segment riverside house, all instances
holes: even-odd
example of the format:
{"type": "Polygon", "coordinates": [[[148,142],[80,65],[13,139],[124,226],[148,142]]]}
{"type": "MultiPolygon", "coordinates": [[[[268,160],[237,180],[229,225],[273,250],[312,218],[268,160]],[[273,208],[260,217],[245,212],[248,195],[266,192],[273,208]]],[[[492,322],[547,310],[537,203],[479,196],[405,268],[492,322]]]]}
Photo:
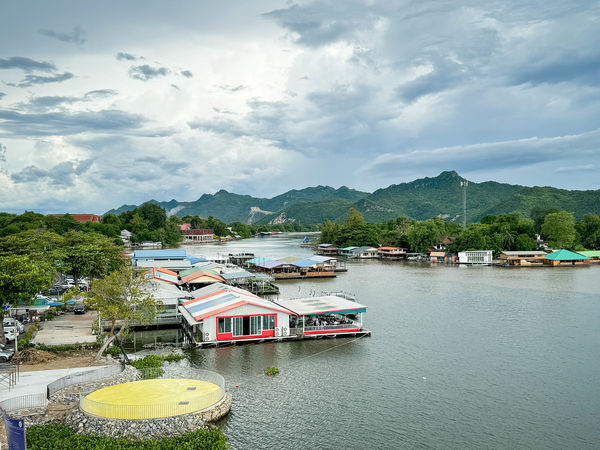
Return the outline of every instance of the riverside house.
{"type": "Polygon", "coordinates": [[[543,265],[546,258],[546,252],[541,250],[536,251],[505,251],[500,254],[498,258],[501,265],[506,266],[539,266],[543,265]]]}
{"type": "Polygon", "coordinates": [[[381,259],[386,260],[398,260],[406,258],[406,249],[402,248],[394,247],[378,247],[378,255],[381,259]]]}
{"type": "Polygon", "coordinates": [[[545,258],[544,264],[555,267],[556,266],[565,266],[584,265],[588,265],[590,261],[588,257],[580,254],[569,251],[569,250],[562,249],[546,255],[545,258]]]}

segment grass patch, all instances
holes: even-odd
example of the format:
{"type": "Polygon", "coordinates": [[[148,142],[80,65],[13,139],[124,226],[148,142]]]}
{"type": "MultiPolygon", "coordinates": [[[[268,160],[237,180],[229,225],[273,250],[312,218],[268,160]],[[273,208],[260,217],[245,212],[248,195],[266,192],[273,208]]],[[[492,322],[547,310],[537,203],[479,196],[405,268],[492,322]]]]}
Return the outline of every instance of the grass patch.
{"type": "Polygon", "coordinates": [[[134,441],[123,438],[114,438],[99,436],[78,434],[67,426],[59,424],[50,424],[46,425],[35,425],[27,428],[26,435],[27,449],[89,450],[110,449],[120,449],[124,450],[133,449],[153,450],[182,449],[212,449],[219,450],[228,448],[225,435],[219,429],[201,429],[174,437],[159,439],[152,439],[140,441],[134,441]]]}
{"type": "Polygon", "coordinates": [[[35,347],[36,349],[53,353],[61,353],[81,350],[90,349],[95,349],[100,348],[100,345],[96,343],[87,343],[83,344],[69,344],[53,346],[47,346],[43,344],[37,344],[35,347]]]}
{"type": "Polygon", "coordinates": [[[164,362],[180,361],[185,356],[176,354],[171,354],[169,355],[148,355],[141,359],[137,360],[131,362],[131,365],[137,369],[142,371],[145,379],[156,378],[162,375],[163,371],[162,367],[164,362]]]}

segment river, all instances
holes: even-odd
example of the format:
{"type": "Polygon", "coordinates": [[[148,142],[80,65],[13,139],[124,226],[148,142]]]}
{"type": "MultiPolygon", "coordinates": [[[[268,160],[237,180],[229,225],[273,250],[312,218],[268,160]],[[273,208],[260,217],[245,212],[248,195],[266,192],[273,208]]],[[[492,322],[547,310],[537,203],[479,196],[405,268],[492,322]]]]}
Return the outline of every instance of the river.
{"type": "MultiPolygon", "coordinates": [[[[231,414],[218,424],[229,438],[233,449],[286,448],[294,449],[489,448],[598,448],[600,437],[600,333],[598,329],[600,314],[600,266],[569,268],[524,268],[472,267],[395,262],[361,261],[348,263],[349,270],[333,279],[279,282],[281,298],[342,289],[355,294],[358,302],[368,305],[364,326],[372,330],[372,337],[315,340],[195,350],[189,352],[193,365],[214,370],[224,375],[234,399],[231,414]],[[282,373],[272,378],[262,375],[267,366],[277,366],[282,373]]],[[[222,245],[187,246],[188,254],[214,256],[245,251],[268,257],[312,255],[312,250],[298,246],[303,235],[286,236],[248,239],[222,245]]]]}

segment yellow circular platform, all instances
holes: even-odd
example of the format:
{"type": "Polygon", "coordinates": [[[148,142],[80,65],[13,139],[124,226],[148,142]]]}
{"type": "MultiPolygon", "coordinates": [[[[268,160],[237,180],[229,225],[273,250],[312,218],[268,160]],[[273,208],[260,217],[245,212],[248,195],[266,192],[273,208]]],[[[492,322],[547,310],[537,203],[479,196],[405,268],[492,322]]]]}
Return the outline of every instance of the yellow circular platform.
{"type": "Polygon", "coordinates": [[[81,407],[86,413],[101,417],[120,419],[146,419],[170,417],[202,410],[218,402],[224,396],[224,390],[217,385],[209,382],[191,379],[152,379],[118,384],[100,389],[81,399],[81,407]]]}

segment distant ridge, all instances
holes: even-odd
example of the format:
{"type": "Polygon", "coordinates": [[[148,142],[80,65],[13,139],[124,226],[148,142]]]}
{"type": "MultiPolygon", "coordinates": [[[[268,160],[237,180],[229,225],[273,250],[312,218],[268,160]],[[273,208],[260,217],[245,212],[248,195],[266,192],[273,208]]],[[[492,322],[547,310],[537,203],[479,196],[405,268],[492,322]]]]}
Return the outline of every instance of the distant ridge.
{"type": "MultiPolygon", "coordinates": [[[[454,171],[445,171],[434,177],[427,177],[377,190],[371,194],[343,186],[337,189],[327,186],[319,186],[290,191],[269,199],[236,194],[221,190],[213,194],[203,194],[198,200],[191,202],[179,202],[173,199],[167,202],[150,201],[164,207],[168,214],[175,214],[180,217],[187,215],[212,216],[228,223],[236,221],[261,224],[290,222],[307,223],[319,223],[326,219],[341,221],[351,206],[361,212],[368,222],[378,222],[405,216],[420,220],[438,216],[451,221],[459,220],[462,213],[462,194],[460,182],[466,180],[454,171]]],[[[467,192],[467,218],[469,222],[478,221],[487,214],[518,212],[527,217],[534,207],[551,208],[573,212],[579,221],[586,213],[600,214],[600,190],[573,191],[548,187],[530,187],[499,183],[492,181],[477,183],[469,181],[467,192]]],[[[134,209],[136,205],[125,205],[107,212],[116,214],[134,209]]]]}

